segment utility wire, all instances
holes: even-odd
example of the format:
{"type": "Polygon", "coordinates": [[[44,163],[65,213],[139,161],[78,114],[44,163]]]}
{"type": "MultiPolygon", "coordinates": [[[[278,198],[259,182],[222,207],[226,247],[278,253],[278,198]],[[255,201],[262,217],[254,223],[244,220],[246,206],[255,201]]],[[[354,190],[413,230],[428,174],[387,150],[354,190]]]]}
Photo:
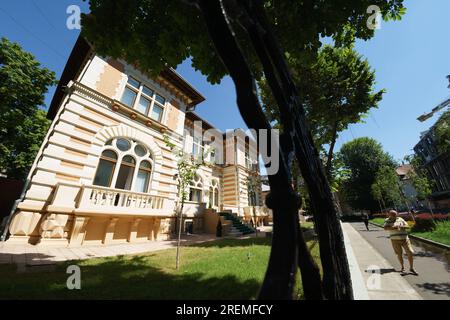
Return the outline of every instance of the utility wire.
{"type": "Polygon", "coordinates": [[[36,3],[35,0],[31,0],[34,6],[43,18],[47,22],[49,26],[55,30],[57,30],[55,26],[46,15],[42,10],[36,3]]]}
{"type": "Polygon", "coordinates": [[[25,31],[31,35],[34,38],[38,40],[49,49],[58,56],[61,60],[65,62],[66,61],[66,57],[59,52],[53,48],[47,43],[23,25],[16,19],[6,11],[2,8],[0,6],[0,11],[1,11],[6,15],[14,22],[25,31]]]}
{"type": "Polygon", "coordinates": [[[370,117],[371,117],[375,124],[378,128],[378,129],[382,129],[381,128],[375,118],[372,114],[373,113],[369,113],[370,117]]]}
{"type": "Polygon", "coordinates": [[[350,125],[349,127],[350,131],[353,138],[354,140],[355,138],[355,137],[353,133],[353,131],[350,125]]]}
{"type": "MultiPolygon", "coordinates": [[[[47,23],[51,28],[58,32],[59,31],[58,29],[52,22],[45,13],[43,9],[40,8],[37,4],[35,0],[31,0],[31,1],[41,16],[47,23]]],[[[71,46],[73,45],[73,43],[69,43],[65,37],[64,40],[66,43],[67,44],[71,46]]]]}

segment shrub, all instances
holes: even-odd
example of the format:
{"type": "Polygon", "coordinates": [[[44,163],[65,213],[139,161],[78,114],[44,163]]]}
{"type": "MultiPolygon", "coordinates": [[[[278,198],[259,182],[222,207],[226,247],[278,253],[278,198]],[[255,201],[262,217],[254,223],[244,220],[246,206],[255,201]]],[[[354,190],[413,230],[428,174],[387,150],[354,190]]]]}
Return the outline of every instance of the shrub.
{"type": "Polygon", "coordinates": [[[375,213],[371,215],[371,218],[387,218],[387,215],[384,213],[375,213]]]}
{"type": "Polygon", "coordinates": [[[437,221],[445,221],[449,220],[449,216],[448,214],[444,214],[438,213],[432,215],[431,213],[422,213],[417,215],[416,214],[416,219],[433,219],[437,221]]]}
{"type": "Polygon", "coordinates": [[[406,221],[414,221],[414,220],[411,214],[407,212],[401,212],[403,213],[399,213],[399,217],[403,218],[406,221]]]}
{"type": "Polygon", "coordinates": [[[431,214],[418,214],[415,219],[415,223],[412,229],[412,231],[417,232],[422,232],[433,231],[436,227],[436,223],[434,219],[432,218],[431,214]]]}
{"type": "Polygon", "coordinates": [[[444,221],[448,221],[450,216],[450,215],[446,214],[445,214],[437,213],[439,214],[434,214],[433,217],[435,220],[444,221]]]}

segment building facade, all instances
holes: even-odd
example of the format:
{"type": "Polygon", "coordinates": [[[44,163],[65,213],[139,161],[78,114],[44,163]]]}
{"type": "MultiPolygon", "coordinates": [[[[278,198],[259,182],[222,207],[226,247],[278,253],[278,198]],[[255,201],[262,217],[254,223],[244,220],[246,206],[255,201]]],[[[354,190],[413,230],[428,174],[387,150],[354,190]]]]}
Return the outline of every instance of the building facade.
{"type": "MultiPolygon", "coordinates": [[[[84,38],[79,38],[69,59],[49,109],[48,116],[52,123],[28,177],[26,190],[11,218],[8,243],[56,244],[76,246],[150,241],[169,238],[175,229],[175,214],[178,202],[177,158],[166,142],[195,155],[211,145],[195,136],[194,127],[201,120],[203,132],[215,128],[192,111],[205,98],[172,69],[166,70],[154,79],[127,62],[98,56],[84,38]]],[[[216,147],[207,156],[206,165],[201,166],[190,188],[184,212],[185,228],[195,232],[205,232],[203,213],[227,210],[243,217],[251,206],[254,212],[262,204],[260,187],[249,189],[248,181],[259,176],[256,156],[249,139],[240,134],[228,135],[218,132],[223,139],[220,143],[233,159],[225,163],[217,163],[216,147]]]]}
{"type": "Polygon", "coordinates": [[[431,196],[432,203],[436,209],[446,209],[450,208],[450,153],[448,152],[443,153],[439,152],[433,126],[426,132],[422,133],[420,141],[414,148],[415,154],[422,159],[423,164],[427,171],[430,179],[433,183],[433,193],[431,196]]]}

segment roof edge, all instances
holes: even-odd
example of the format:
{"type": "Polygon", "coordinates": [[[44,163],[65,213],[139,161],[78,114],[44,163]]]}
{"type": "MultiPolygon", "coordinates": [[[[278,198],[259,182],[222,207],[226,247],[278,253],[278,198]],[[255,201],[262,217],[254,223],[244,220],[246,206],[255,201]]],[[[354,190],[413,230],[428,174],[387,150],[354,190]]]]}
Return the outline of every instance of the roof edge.
{"type": "MultiPolygon", "coordinates": [[[[94,48],[84,37],[79,36],[69,57],[62,74],[47,113],[47,118],[53,120],[64,97],[64,89],[70,81],[75,81],[77,77],[82,70],[90,55],[95,52],[94,48]]],[[[180,75],[172,68],[167,68],[161,72],[161,76],[167,80],[189,97],[192,101],[188,106],[194,106],[206,100],[205,97],[201,94],[180,75]]]]}

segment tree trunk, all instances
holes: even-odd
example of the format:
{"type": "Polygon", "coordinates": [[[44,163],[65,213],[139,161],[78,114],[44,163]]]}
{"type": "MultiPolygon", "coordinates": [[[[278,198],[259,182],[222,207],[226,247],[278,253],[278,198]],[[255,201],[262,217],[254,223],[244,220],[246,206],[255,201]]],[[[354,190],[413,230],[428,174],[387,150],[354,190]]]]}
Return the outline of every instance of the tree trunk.
{"type": "MultiPolygon", "coordinates": [[[[290,183],[289,161],[286,160],[286,155],[290,153],[279,147],[280,167],[277,173],[268,177],[272,192],[266,197],[266,203],[273,211],[274,223],[273,227],[272,248],[264,281],[259,294],[259,299],[292,299],[292,294],[295,283],[295,277],[297,266],[297,237],[296,218],[299,206],[299,198],[294,192],[290,183]]],[[[199,4],[207,25],[210,34],[218,53],[228,70],[236,86],[238,107],[244,120],[250,129],[267,129],[269,137],[268,144],[274,143],[271,138],[271,127],[264,114],[258,99],[254,78],[229,28],[220,4],[219,0],[200,0],[199,4]]]]}
{"type": "Polygon", "coordinates": [[[334,152],[334,148],[336,143],[337,135],[337,123],[335,123],[333,127],[333,135],[329,150],[327,156],[327,160],[326,167],[325,171],[329,181],[331,181],[332,169],[332,163],[334,152]]]}
{"type": "MultiPolygon", "coordinates": [[[[298,236],[298,217],[299,199],[292,189],[290,164],[294,150],[310,193],[312,207],[315,214],[319,233],[321,257],[324,273],[323,287],[325,296],[330,299],[352,299],[352,293],[349,270],[339,221],[337,217],[328,183],[318,154],[306,124],[305,113],[284,60],[273,37],[262,8],[250,1],[242,0],[235,8],[240,23],[245,27],[264,69],[265,74],[280,108],[280,121],[284,129],[281,137],[279,153],[280,159],[280,167],[277,173],[268,177],[271,189],[266,201],[269,208],[273,209],[274,223],[272,249],[264,282],[259,295],[260,299],[291,299],[299,249],[298,242],[304,243],[303,237],[298,236]]],[[[197,4],[203,13],[210,36],[221,58],[236,86],[238,107],[245,122],[252,129],[268,129],[271,138],[270,126],[263,112],[258,99],[255,80],[231,30],[230,17],[222,7],[220,0],[197,0],[197,4]]],[[[310,259],[302,259],[302,275],[306,276],[315,267],[310,265],[310,259]]],[[[314,287],[316,297],[320,295],[321,286],[314,287]]],[[[234,1],[225,1],[229,5],[236,6],[234,1]]],[[[301,252],[305,254],[305,250],[300,246],[301,252]]]]}
{"type": "Polygon", "coordinates": [[[241,23],[247,30],[256,52],[263,65],[265,75],[279,107],[280,113],[280,121],[284,131],[290,137],[303,176],[307,184],[317,227],[319,233],[321,258],[324,274],[323,285],[325,296],[329,299],[354,299],[351,284],[350,273],[344,244],[342,231],[328,182],[324,172],[323,167],[306,122],[305,112],[295,85],[284,58],[273,35],[261,1],[242,0],[238,2],[245,8],[249,20],[241,19],[241,23]]]}
{"type": "Polygon", "coordinates": [[[181,202],[181,208],[180,208],[178,220],[179,220],[178,227],[177,250],[176,248],[176,267],[177,271],[179,269],[180,255],[181,238],[182,222],[183,217],[184,201],[184,196],[181,202]]]}
{"type": "Polygon", "coordinates": [[[386,204],[383,197],[381,195],[381,200],[384,208],[386,211],[386,204]]]}
{"type": "Polygon", "coordinates": [[[298,219],[297,218],[298,234],[298,264],[301,271],[302,284],[303,288],[304,295],[307,300],[323,300],[323,293],[319,267],[318,267],[313,258],[306,244],[298,219]]]}

